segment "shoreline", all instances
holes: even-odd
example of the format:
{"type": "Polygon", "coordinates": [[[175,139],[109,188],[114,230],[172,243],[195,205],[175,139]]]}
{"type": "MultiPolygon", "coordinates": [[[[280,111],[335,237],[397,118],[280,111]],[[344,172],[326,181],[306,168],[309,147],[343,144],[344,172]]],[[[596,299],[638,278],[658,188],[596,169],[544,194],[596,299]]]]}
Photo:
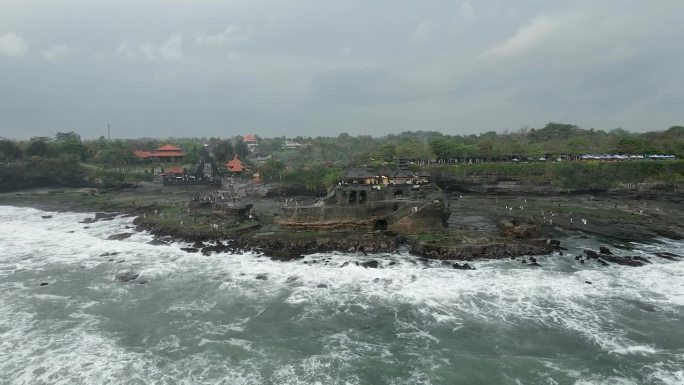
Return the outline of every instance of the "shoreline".
{"type": "MultiPolygon", "coordinates": [[[[623,199],[619,197],[573,197],[563,196],[522,198],[530,210],[524,210],[522,204],[513,211],[509,203],[520,199],[497,195],[475,195],[455,197],[450,200],[452,215],[451,228],[438,233],[402,234],[385,230],[367,231],[302,231],[283,228],[266,219],[230,225],[214,213],[190,213],[185,204],[183,192],[173,191],[162,193],[158,190],[149,191],[132,189],[111,191],[97,191],[90,189],[41,190],[0,194],[0,205],[30,207],[48,211],[92,213],[103,218],[112,214],[136,216],[134,222],[136,231],[146,230],[155,235],[158,242],[180,241],[192,244],[186,251],[201,253],[248,251],[256,252],[277,260],[285,261],[302,258],[306,254],[325,252],[360,252],[366,254],[394,252],[404,248],[416,256],[433,259],[471,261],[477,259],[492,259],[531,255],[546,255],[563,250],[555,239],[576,232],[595,237],[610,246],[620,247],[623,242],[655,240],[659,237],[682,239],[684,230],[678,225],[669,229],[662,224],[679,215],[679,202],[674,202],[674,210],[667,208],[668,215],[655,223],[641,221],[643,215],[625,214],[617,209],[609,215],[596,207],[598,203],[623,199]],[[544,210],[548,207],[554,207],[555,225],[536,217],[533,210],[544,210]],[[574,224],[565,217],[568,208],[590,218],[591,224],[576,225],[581,219],[578,214],[574,224]]],[[[272,203],[273,198],[264,198],[262,204],[272,203]]],[[[668,202],[657,201],[660,207],[668,202]]]]}

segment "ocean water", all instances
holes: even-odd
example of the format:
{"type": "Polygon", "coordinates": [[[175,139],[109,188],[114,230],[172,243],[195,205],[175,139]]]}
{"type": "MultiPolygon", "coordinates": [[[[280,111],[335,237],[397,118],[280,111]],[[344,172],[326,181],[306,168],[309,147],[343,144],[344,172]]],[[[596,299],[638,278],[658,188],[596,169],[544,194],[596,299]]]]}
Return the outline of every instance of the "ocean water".
{"type": "Polygon", "coordinates": [[[86,224],[78,222],[92,215],[77,213],[48,213],[35,209],[0,206],[0,384],[445,384],[684,384],[684,261],[669,261],[653,256],[658,250],[684,254],[684,243],[664,240],[656,244],[634,244],[632,253],[652,258],[653,264],[638,268],[577,263],[572,256],[585,247],[598,248],[595,239],[563,238],[568,254],[539,257],[540,269],[509,260],[473,262],[477,270],[458,271],[439,262],[421,260],[405,253],[368,256],[338,253],[313,255],[296,262],[278,262],[252,254],[190,254],[181,250],[184,244],[151,245],[152,236],[141,232],[121,241],[105,240],[110,235],[130,231],[131,217],[86,224]],[[114,276],[128,270],[141,274],[135,282],[118,282],[114,276]],[[381,269],[365,269],[352,263],[367,259],[379,260],[381,269]]]}

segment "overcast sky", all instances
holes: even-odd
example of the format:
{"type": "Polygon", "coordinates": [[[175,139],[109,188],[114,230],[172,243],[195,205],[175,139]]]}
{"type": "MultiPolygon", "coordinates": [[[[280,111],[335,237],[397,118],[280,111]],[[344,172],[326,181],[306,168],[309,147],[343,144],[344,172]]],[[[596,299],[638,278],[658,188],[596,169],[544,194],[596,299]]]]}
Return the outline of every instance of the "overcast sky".
{"type": "Polygon", "coordinates": [[[264,136],[335,135],[340,133],[381,135],[408,130],[433,130],[454,134],[543,126],[550,121],[574,123],[586,128],[623,128],[635,131],[659,130],[684,122],[684,0],[335,0],[0,0],[0,136],[22,138],[73,130],[90,139],[106,134],[106,125],[111,123],[112,137],[223,136],[252,133],[264,136]]]}

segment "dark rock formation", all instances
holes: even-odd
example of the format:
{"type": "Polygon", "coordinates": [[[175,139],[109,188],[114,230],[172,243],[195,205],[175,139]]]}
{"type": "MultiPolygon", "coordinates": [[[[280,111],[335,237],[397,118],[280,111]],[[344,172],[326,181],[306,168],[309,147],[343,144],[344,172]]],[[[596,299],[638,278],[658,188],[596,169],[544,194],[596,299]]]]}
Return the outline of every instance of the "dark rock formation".
{"type": "Polygon", "coordinates": [[[291,276],[287,278],[285,282],[288,283],[292,283],[298,280],[298,277],[296,276],[291,276]]]}
{"type": "Polygon", "coordinates": [[[412,253],[425,258],[436,259],[465,260],[471,260],[479,258],[494,259],[508,258],[512,256],[533,255],[544,255],[549,254],[554,251],[554,246],[543,240],[529,240],[523,241],[500,243],[478,244],[470,244],[459,246],[445,246],[425,244],[413,244],[410,249],[412,253]]]}
{"type": "Polygon", "coordinates": [[[584,252],[586,254],[587,258],[590,258],[595,259],[599,257],[599,254],[595,251],[587,249],[585,249],[584,252]]]}
{"type": "Polygon", "coordinates": [[[120,214],[116,213],[108,213],[100,212],[102,213],[97,213],[91,218],[87,218],[79,222],[82,223],[87,223],[85,224],[93,223],[99,221],[105,221],[112,220],[118,215],[120,214]]]}
{"type": "Polygon", "coordinates": [[[601,257],[607,261],[615,263],[621,265],[636,267],[642,266],[645,264],[644,263],[638,260],[633,259],[630,257],[614,257],[606,255],[602,255],[601,257]]]}
{"type": "Polygon", "coordinates": [[[378,261],[374,260],[370,260],[370,261],[361,262],[360,264],[365,268],[378,268],[379,264],[378,261]]]}
{"type": "Polygon", "coordinates": [[[532,223],[521,223],[515,219],[511,220],[504,219],[499,222],[499,228],[502,236],[507,237],[519,239],[528,239],[538,237],[540,233],[540,226],[536,224],[532,223]]]}
{"type": "Polygon", "coordinates": [[[149,240],[148,244],[153,245],[167,245],[168,243],[168,242],[158,238],[151,240],[150,242],[149,240]]]}
{"type": "Polygon", "coordinates": [[[635,259],[631,257],[625,257],[615,256],[611,254],[598,253],[592,250],[584,250],[584,252],[588,258],[599,259],[599,263],[606,266],[608,262],[626,266],[630,266],[634,267],[643,266],[644,262],[640,261],[639,259],[635,259]]]}
{"type": "Polygon", "coordinates": [[[128,238],[134,234],[132,233],[122,233],[118,234],[115,234],[108,237],[107,240],[122,240],[128,238]]]}
{"type": "Polygon", "coordinates": [[[138,273],[131,271],[127,271],[117,274],[115,277],[116,280],[122,282],[128,282],[136,280],[139,276],[139,273],[138,273]]]}
{"type": "Polygon", "coordinates": [[[681,256],[673,253],[667,252],[656,252],[655,255],[661,258],[662,258],[673,261],[677,260],[680,258],[684,258],[684,257],[681,256]]]}
{"type": "Polygon", "coordinates": [[[637,260],[642,262],[646,264],[650,264],[652,263],[649,259],[639,256],[631,256],[630,258],[633,260],[637,260]]]}
{"type": "Polygon", "coordinates": [[[455,269],[464,270],[475,270],[475,268],[471,266],[467,263],[465,263],[461,265],[457,263],[455,263],[451,266],[455,269]]]}

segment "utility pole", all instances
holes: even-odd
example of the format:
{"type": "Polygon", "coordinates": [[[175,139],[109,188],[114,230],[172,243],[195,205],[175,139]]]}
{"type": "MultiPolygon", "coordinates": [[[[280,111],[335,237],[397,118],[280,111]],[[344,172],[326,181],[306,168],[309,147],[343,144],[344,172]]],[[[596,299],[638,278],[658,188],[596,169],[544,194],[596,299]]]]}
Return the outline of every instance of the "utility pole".
{"type": "Polygon", "coordinates": [[[110,126],[111,125],[107,124],[108,137],[108,141],[111,141],[110,130],[110,126]]]}

